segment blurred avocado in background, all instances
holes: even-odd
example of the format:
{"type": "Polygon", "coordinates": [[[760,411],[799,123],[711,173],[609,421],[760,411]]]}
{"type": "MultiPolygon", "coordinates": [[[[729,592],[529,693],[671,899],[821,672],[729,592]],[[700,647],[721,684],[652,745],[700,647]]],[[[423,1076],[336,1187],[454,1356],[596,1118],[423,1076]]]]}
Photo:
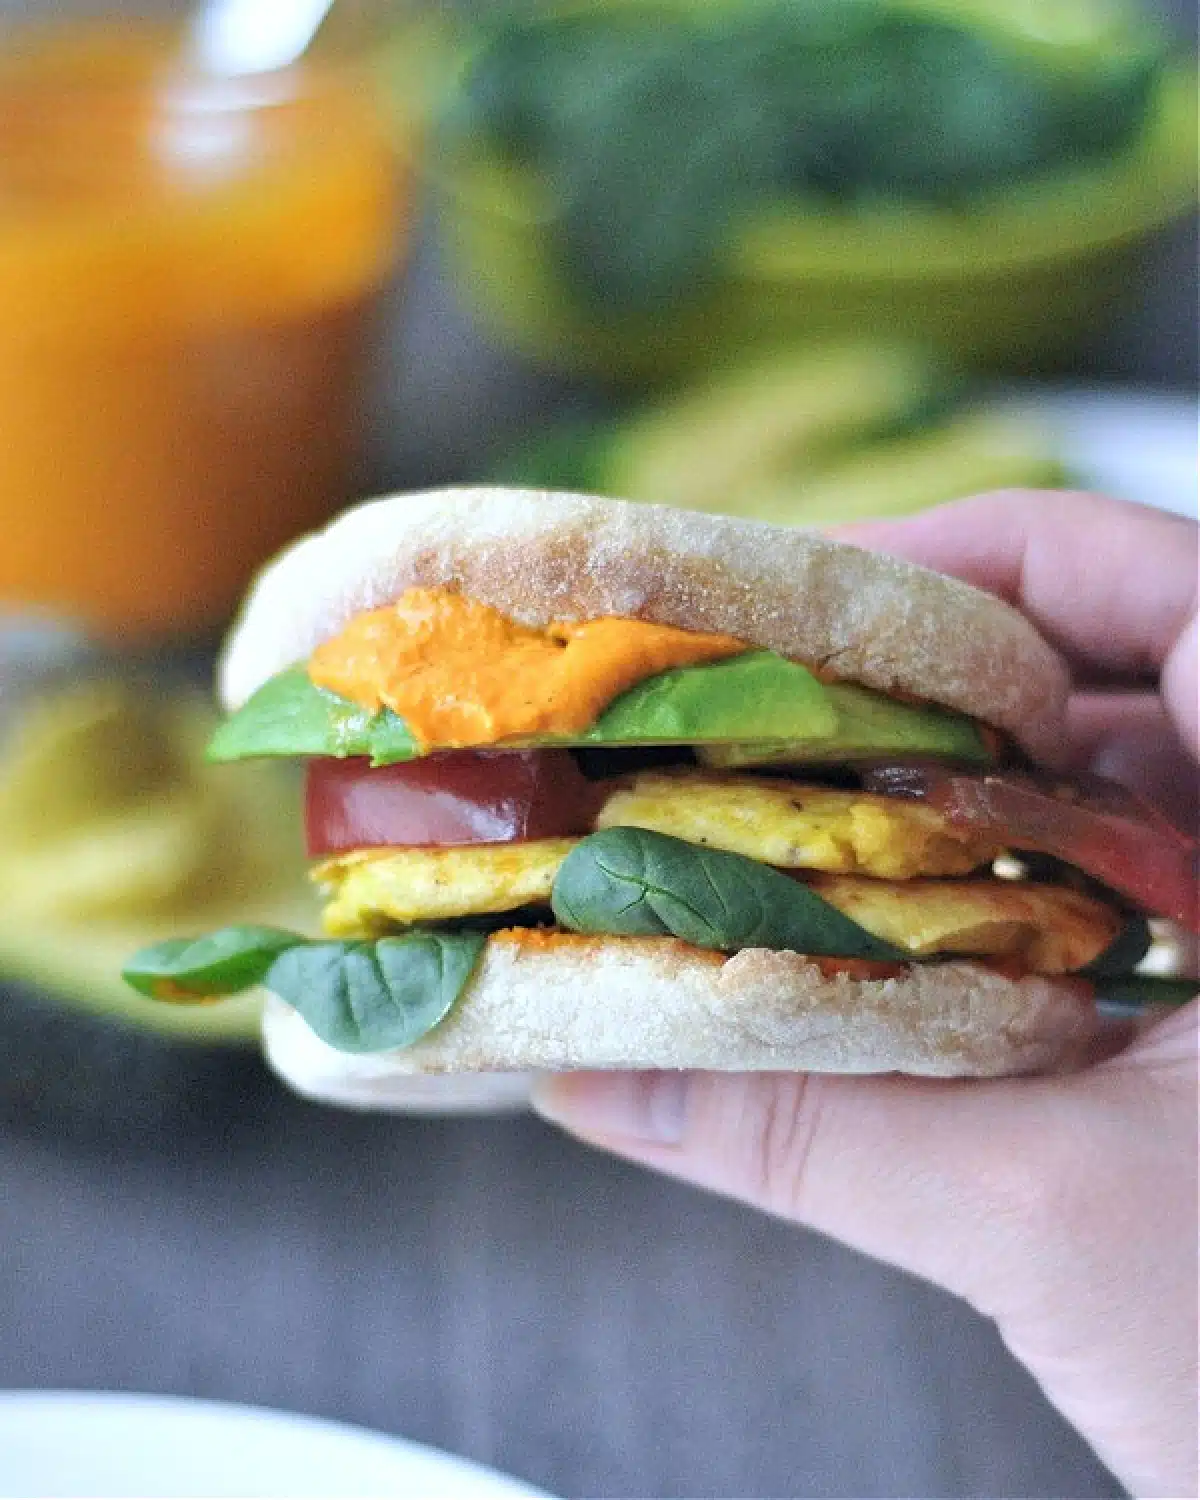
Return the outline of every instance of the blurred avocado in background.
{"type": "Polygon", "coordinates": [[[504,456],[492,474],[497,481],[541,487],[571,488],[792,525],[821,526],[879,515],[897,516],[982,490],[1018,486],[1054,486],[1069,480],[1050,431],[1029,416],[985,405],[972,384],[946,360],[918,346],[855,342],[808,346],[790,354],[771,354],[732,363],[610,419],[556,421],[504,456]]]}
{"type": "Polygon", "coordinates": [[[1119,298],[1137,242],[1195,202],[1195,79],[1132,0],[583,0],[551,5],[512,4],[475,12],[441,116],[431,160],[457,280],[487,326],[516,350],[563,369],[646,383],[677,379],[733,352],[880,330],[942,348],[964,364],[1024,369],[1055,363],[1119,298]]]}
{"type": "Polygon", "coordinates": [[[258,997],[210,1008],[161,1006],[136,995],[120,978],[121,965],[134,947],[229,920],[307,927],[316,923],[298,831],[298,782],[287,770],[272,766],[209,767],[203,751],[217,718],[206,697],[190,686],[97,663],[74,661],[68,673],[14,692],[7,676],[0,750],[0,957],[5,1041],[0,1067],[0,1119],[17,1123],[129,1128],[154,1128],[173,1118],[221,1114],[257,1063],[258,997]]]}

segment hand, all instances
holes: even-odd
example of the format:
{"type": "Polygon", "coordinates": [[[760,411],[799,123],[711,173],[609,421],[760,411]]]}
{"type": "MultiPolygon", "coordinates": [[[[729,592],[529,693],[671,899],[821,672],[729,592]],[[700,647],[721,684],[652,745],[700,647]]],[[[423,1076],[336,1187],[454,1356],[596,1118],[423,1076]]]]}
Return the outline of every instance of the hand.
{"type": "MultiPolygon", "coordinates": [[[[806,1225],[943,1286],[995,1320],[1009,1347],[1128,1488],[1145,1495],[1197,1495],[1197,1003],[1144,1031],[1122,1054],[1073,1077],[964,1082],[806,1075],[568,1074],[544,1083],[535,1101],[542,1114],[593,1144],[806,1225]]],[[[958,575],[1013,602],[1071,659],[1085,687],[1072,702],[1069,759],[1155,794],[1176,817],[1195,816],[1197,736],[1196,525],[1186,520],[1083,494],[1012,493],[971,499],[900,523],[874,523],[842,532],[844,538],[958,575]],[[1112,679],[1133,682],[1140,692],[1115,694],[1112,679]]]]}

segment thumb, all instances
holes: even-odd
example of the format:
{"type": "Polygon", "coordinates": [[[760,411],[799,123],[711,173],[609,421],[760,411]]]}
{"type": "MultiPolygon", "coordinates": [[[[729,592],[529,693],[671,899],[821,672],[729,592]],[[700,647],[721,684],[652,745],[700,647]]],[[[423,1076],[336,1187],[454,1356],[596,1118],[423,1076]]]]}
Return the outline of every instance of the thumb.
{"type": "Polygon", "coordinates": [[[853,1247],[939,1284],[995,1320],[1013,1352],[1037,1377],[1047,1394],[1137,1494],[1196,1494],[1196,1073],[1198,1008],[1195,1002],[1148,1029],[1127,1050],[1086,1072],[1064,1077],[968,1082],[791,1074],[568,1074],[542,1084],[535,1101],[542,1113],[594,1144],[830,1234],[853,1247]]]}
{"type": "Polygon", "coordinates": [[[534,1103],[542,1115],[592,1143],[677,1177],[822,1231],[867,1253],[968,1295],[987,1280],[978,1267],[962,1264],[962,1234],[984,1229],[998,1199],[1017,1193],[1010,1164],[1022,1154],[1014,1137],[1031,1131],[1017,1083],[968,1085],[901,1078],[863,1078],[810,1074],[635,1073],[562,1075],[540,1085],[534,1103]],[[950,1223],[959,1229],[953,1249],[946,1235],[950,1223]]]}
{"type": "Polygon", "coordinates": [[[1074,1174],[1075,1163],[1063,1159],[1080,1133],[1072,1114],[1081,1080],[1070,1078],[959,1082],[898,1077],[854,1077],[808,1074],[644,1073],[577,1073],[546,1079],[535,1092],[535,1106],[544,1117],[594,1145],[831,1235],[865,1253],[936,1282],[992,1316],[1004,1315],[995,1300],[1011,1282],[1006,1269],[1027,1252],[1031,1220],[1054,1211],[1055,1186],[1074,1174]]]}

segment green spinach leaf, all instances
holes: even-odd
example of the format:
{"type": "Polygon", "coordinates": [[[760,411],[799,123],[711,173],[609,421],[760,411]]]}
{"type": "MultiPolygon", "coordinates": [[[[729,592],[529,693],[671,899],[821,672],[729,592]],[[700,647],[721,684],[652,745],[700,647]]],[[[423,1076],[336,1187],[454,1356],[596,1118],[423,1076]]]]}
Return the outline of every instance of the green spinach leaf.
{"type": "Polygon", "coordinates": [[[1166,978],[1150,976],[1131,976],[1123,979],[1103,978],[1096,982],[1096,1002],[1102,1010],[1111,1015],[1135,1015],[1149,1005],[1183,1006],[1191,1002],[1200,992],[1200,981],[1166,978]]]}
{"type": "Polygon", "coordinates": [[[551,898],[555,915],[563,925],[577,931],[625,936],[674,936],[700,947],[725,951],[761,947],[832,956],[887,960],[908,958],[904,951],[870,934],[800,882],[743,856],[710,849],[636,827],[606,829],[582,841],[572,850],[557,873],[551,898]]]}
{"type": "Polygon", "coordinates": [[[1082,971],[1085,975],[1106,978],[1119,978],[1130,975],[1149,949],[1152,937],[1148,922],[1144,917],[1137,915],[1129,918],[1114,942],[1082,971]]]}
{"type": "Polygon", "coordinates": [[[487,932],[467,930],[446,932],[418,929],[372,942],[321,942],[271,927],[227,928],[202,938],[171,940],[140,951],[124,967],[123,976],[132,987],[151,998],[177,1002],[200,1002],[263,984],[294,1007],[319,1037],[338,1050],[350,1052],[380,1051],[409,1046],[443,1020],[470,979],[487,939],[487,932]]]}
{"type": "Polygon", "coordinates": [[[287,951],[270,967],[268,986],[298,1011],[318,1037],[337,1050],[356,1053],[390,1050],[411,1045],[438,1024],[448,1013],[469,980],[486,942],[485,933],[415,930],[372,942],[317,942],[287,951]]]}
{"type": "Polygon", "coordinates": [[[283,929],[256,926],[228,927],[198,939],[171,939],[140,950],[127,963],[121,973],[128,984],[149,998],[182,1001],[230,995],[260,984],[278,955],[306,940],[283,929]]]}

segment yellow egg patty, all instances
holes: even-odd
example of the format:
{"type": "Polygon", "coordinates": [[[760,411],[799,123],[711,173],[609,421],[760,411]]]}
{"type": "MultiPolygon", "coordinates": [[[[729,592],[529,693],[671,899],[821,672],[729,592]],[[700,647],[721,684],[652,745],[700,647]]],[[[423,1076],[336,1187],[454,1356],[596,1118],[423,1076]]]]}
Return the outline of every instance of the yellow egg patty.
{"type": "Polygon", "coordinates": [[[774,778],[689,771],[641,773],[613,792],[596,819],[595,827],[635,826],[747,857],[779,868],[869,875],[894,881],[923,876],[964,875],[989,864],[1001,852],[1000,845],[950,825],[942,814],[922,804],[774,778]]]}
{"type": "Polygon", "coordinates": [[[887,881],[817,874],[808,883],[815,892],[869,932],[920,958],[946,954],[1013,957],[1036,973],[1055,974],[1076,971],[1100,956],[1117,937],[1124,923],[1119,913],[1099,900],[1065,887],[991,879],[887,881]]]}
{"type": "MultiPolygon", "coordinates": [[[[951,826],[940,813],[919,804],[777,778],[685,770],[642,773],[615,781],[593,827],[636,826],[782,868],[873,876],[893,880],[924,876],[964,875],[989,864],[999,851],[995,844],[951,826]]],[[[575,839],[493,845],[358,851],[323,862],[313,874],[335,897],[326,912],[326,929],[339,936],[377,930],[381,925],[497,912],[548,901],[553,876],[575,839]]]]}
{"type": "MultiPolygon", "coordinates": [[[[807,881],[818,894],[869,932],[922,959],[949,954],[1016,958],[1038,973],[1053,974],[1079,969],[1104,952],[1123,925],[1117,912],[1089,896],[1057,886],[1008,882],[989,878],[888,881],[863,876],[814,874],[807,881]]],[[[516,844],[434,849],[360,851],[324,862],[313,873],[331,892],[323,923],[332,937],[379,937],[401,924],[503,912],[549,904],[555,874],[576,840],[542,840],[516,844]]]]}
{"type": "Polygon", "coordinates": [[[578,840],[563,839],[455,847],[356,851],[326,861],[313,869],[313,878],[330,891],[332,898],[322,914],[325,930],[334,937],[377,936],[400,924],[510,911],[523,906],[549,904],[554,874],[578,840]]]}

